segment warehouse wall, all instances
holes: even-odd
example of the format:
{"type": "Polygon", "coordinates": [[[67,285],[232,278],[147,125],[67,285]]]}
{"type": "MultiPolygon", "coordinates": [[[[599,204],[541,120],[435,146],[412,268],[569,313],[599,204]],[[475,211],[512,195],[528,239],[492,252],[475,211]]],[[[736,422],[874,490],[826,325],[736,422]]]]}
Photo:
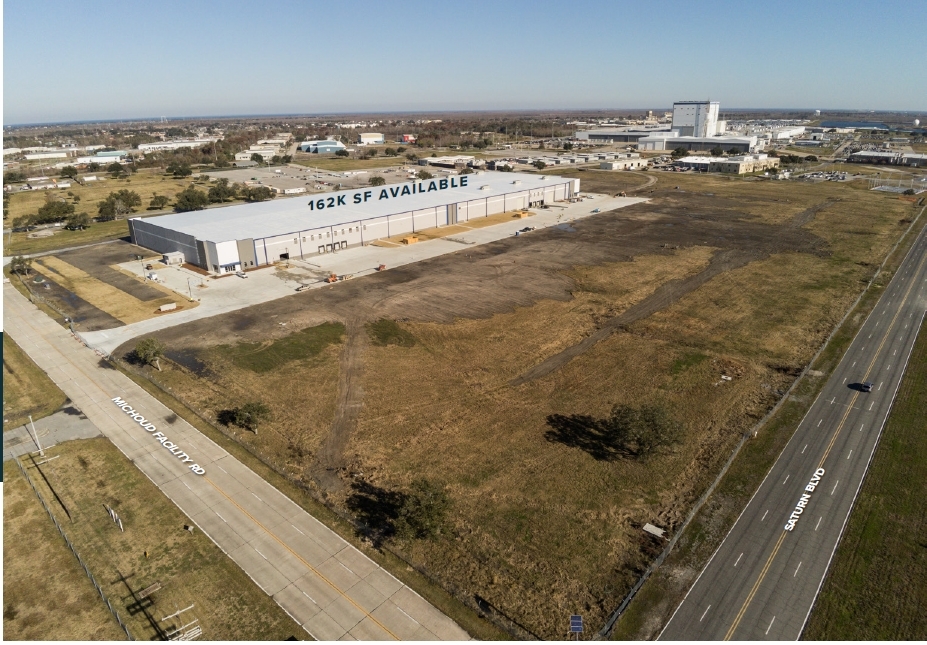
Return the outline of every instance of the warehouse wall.
{"type": "Polygon", "coordinates": [[[160,253],[179,252],[184,254],[186,262],[203,267],[203,263],[197,251],[196,240],[192,236],[146,222],[140,218],[133,218],[128,220],[130,235],[132,243],[160,253]]]}

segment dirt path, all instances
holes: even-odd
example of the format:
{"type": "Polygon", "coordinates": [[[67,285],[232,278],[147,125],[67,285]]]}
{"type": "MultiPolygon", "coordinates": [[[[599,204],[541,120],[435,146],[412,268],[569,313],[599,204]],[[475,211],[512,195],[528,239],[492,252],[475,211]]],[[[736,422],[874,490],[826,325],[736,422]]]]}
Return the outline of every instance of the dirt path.
{"type": "Polygon", "coordinates": [[[752,261],[765,257],[767,253],[745,250],[731,249],[716,253],[703,271],[682,280],[672,280],[660,286],[651,295],[622,313],[608,320],[597,330],[580,342],[550,357],[511,381],[511,385],[517,386],[542,377],[560,368],[573,359],[591,349],[594,345],[610,336],[615,330],[647,317],[669,306],[707,282],[717,275],[743,266],[752,261]]]}
{"type": "Polygon", "coordinates": [[[368,343],[367,333],[364,324],[365,319],[361,317],[352,317],[345,322],[347,340],[340,359],[339,381],[335,415],[328,436],[323,440],[310,471],[312,477],[322,490],[330,493],[342,491],[344,484],[338,473],[344,465],[344,450],[355,427],[363,401],[362,379],[364,366],[363,355],[368,343]]]}
{"type": "Polygon", "coordinates": [[[643,190],[657,183],[658,179],[657,174],[649,174],[647,181],[643,184],[625,191],[629,194],[638,192],[643,190]]]}
{"type": "Polygon", "coordinates": [[[791,228],[799,228],[811,222],[817,213],[834,204],[840,201],[840,199],[828,199],[805,210],[795,215],[789,223],[788,226],[791,228]]]}

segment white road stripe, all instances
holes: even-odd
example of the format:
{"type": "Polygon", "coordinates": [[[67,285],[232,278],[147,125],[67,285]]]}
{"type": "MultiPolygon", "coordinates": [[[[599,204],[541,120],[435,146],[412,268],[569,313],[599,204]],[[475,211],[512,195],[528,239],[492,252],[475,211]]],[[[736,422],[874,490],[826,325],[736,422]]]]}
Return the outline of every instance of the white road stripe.
{"type": "Polygon", "coordinates": [[[267,560],[266,556],[263,555],[260,551],[255,548],[255,551],[262,557],[266,560],[267,560]]]}
{"type": "Polygon", "coordinates": [[[217,511],[216,514],[223,522],[227,523],[227,522],[217,511]]]}
{"type": "Polygon", "coordinates": [[[821,419],[817,425],[817,427],[821,427],[820,426],[822,423],[823,419],[821,419]]]}
{"type": "Polygon", "coordinates": [[[345,565],[343,563],[339,562],[339,563],[344,569],[353,574],[354,572],[349,568],[345,565]]]}
{"type": "Polygon", "coordinates": [[[768,508],[767,511],[763,514],[765,515],[761,518],[761,522],[765,520],[765,516],[766,517],[768,513],[768,508]]]}
{"type": "Polygon", "coordinates": [[[849,460],[852,454],[853,450],[851,449],[848,455],[847,460],[849,460]]]}
{"type": "Polygon", "coordinates": [[[738,557],[735,562],[734,567],[736,567],[743,555],[743,553],[741,553],[738,557]]]}
{"type": "Polygon", "coordinates": [[[708,606],[705,610],[700,619],[700,621],[701,623],[704,618],[706,614],[707,615],[709,608],[710,610],[711,605],[708,605],[708,606]]]}
{"type": "Polygon", "coordinates": [[[817,531],[822,519],[822,516],[820,516],[815,528],[815,531],[817,531]]]}
{"type": "Polygon", "coordinates": [[[783,486],[786,483],[790,475],[787,475],[784,481],[783,482],[783,486]]]}
{"type": "Polygon", "coordinates": [[[836,489],[839,484],[839,479],[835,484],[834,488],[833,489],[831,495],[833,495],[836,489]]]}
{"type": "Polygon", "coordinates": [[[805,451],[808,446],[808,444],[807,443],[803,449],[802,448],[801,454],[804,454],[805,451]]]}
{"type": "Polygon", "coordinates": [[[396,608],[408,618],[417,624],[420,625],[420,623],[399,607],[397,605],[396,608]]]}
{"type": "Polygon", "coordinates": [[[775,616],[774,616],[771,621],[765,633],[767,636],[775,620],[775,616]]]}
{"type": "Polygon", "coordinates": [[[262,501],[257,495],[252,492],[251,494],[260,502],[262,502],[262,501]]]}
{"type": "Polygon", "coordinates": [[[318,603],[310,596],[304,591],[302,593],[311,601],[315,604],[317,605],[318,603]]]}
{"type": "Polygon", "coordinates": [[[296,531],[305,536],[305,534],[299,529],[294,525],[291,524],[291,525],[296,531]]]}
{"type": "Polygon", "coordinates": [[[227,471],[225,471],[222,467],[217,464],[217,468],[218,468],[227,474],[228,474],[227,471]]]}
{"type": "Polygon", "coordinates": [[[861,424],[861,426],[859,430],[861,432],[863,430],[864,426],[864,424],[861,424]]]}
{"type": "Polygon", "coordinates": [[[796,577],[802,563],[801,561],[800,561],[794,573],[793,574],[793,578],[796,577]]]}

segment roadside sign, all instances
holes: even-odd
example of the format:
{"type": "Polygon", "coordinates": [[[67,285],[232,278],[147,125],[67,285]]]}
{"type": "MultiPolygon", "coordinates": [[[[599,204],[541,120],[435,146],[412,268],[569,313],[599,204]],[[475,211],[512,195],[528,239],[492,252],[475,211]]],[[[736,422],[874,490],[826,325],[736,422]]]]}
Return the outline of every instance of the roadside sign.
{"type": "Polygon", "coordinates": [[[582,616],[578,615],[570,615],[570,633],[579,633],[583,632],[583,621],[582,616]]]}

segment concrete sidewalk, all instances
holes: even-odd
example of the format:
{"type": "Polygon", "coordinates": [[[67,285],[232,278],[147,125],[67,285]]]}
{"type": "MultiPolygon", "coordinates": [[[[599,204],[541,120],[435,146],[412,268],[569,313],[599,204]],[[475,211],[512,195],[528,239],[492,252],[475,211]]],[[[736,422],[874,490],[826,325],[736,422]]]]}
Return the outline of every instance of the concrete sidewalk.
{"type": "Polygon", "coordinates": [[[94,438],[102,435],[99,429],[82,413],[68,403],[62,409],[47,417],[34,421],[36,438],[30,428],[23,426],[12,428],[3,433],[3,461],[43,449],[47,449],[58,444],[75,439],[94,438]]]}
{"type": "MultiPolygon", "coordinates": [[[[304,260],[293,260],[294,265],[303,267],[315,274],[302,282],[311,289],[330,287],[322,279],[332,272],[339,275],[352,274],[356,278],[374,273],[381,263],[390,269],[514,236],[516,231],[529,226],[541,229],[592,216],[595,209],[600,214],[648,200],[636,197],[612,197],[605,195],[586,195],[587,199],[571,204],[558,204],[548,209],[530,209],[534,215],[525,219],[516,219],[483,228],[472,228],[465,232],[408,246],[385,247],[377,246],[358,247],[331,254],[311,256],[304,260]]],[[[187,300],[191,294],[201,302],[198,307],[107,330],[80,333],[89,345],[108,353],[132,338],[191,321],[206,318],[285,297],[294,295],[301,282],[294,279],[281,279],[273,266],[249,272],[244,279],[231,275],[217,279],[205,278],[186,269],[160,266],[156,271],[166,285],[187,300]],[[208,285],[205,289],[196,287],[201,283],[208,285]]],[[[140,276],[144,271],[142,263],[129,262],[119,266],[140,276]]]]}
{"type": "Polygon", "coordinates": [[[79,342],[71,334],[42,313],[9,284],[3,284],[5,330],[71,400],[75,406],[265,591],[317,640],[469,640],[468,636],[460,627],[189,424],[79,342]],[[127,402],[121,407],[112,401],[115,396],[127,402]]]}

